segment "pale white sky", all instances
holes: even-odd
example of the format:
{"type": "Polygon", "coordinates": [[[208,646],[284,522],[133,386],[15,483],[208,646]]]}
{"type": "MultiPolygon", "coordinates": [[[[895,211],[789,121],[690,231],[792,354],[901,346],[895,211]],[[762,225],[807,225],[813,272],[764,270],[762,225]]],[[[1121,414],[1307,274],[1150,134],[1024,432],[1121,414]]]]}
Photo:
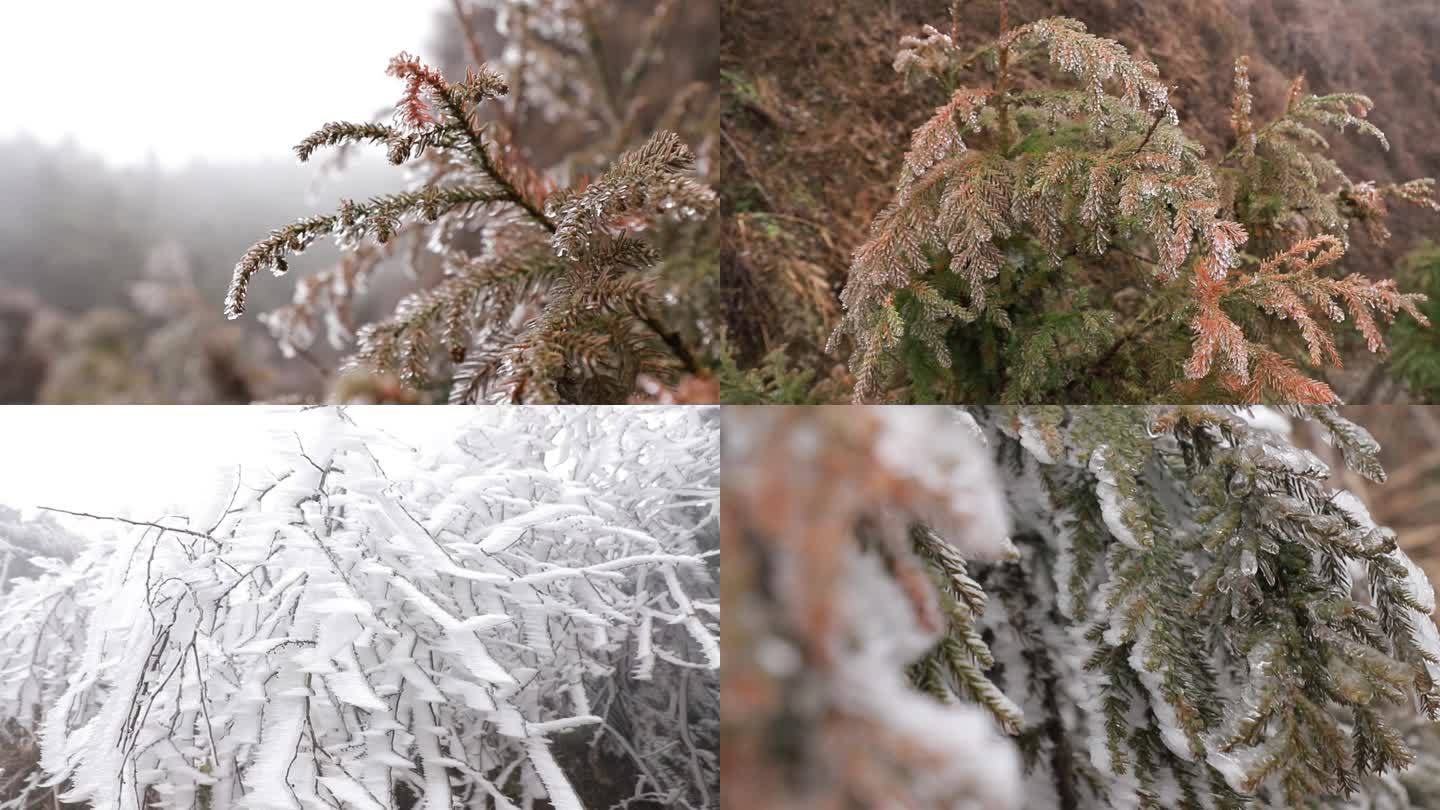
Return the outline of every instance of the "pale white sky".
{"type": "MultiPolygon", "coordinates": [[[[297,407],[265,406],[10,406],[0,407],[0,503],[24,511],[45,506],[152,521],[173,505],[206,503],[224,467],[240,464],[245,481],[265,468],[279,440],[291,441],[295,429],[304,434],[304,421],[309,415],[297,407]]],[[[440,407],[369,406],[346,409],[357,424],[381,430],[408,446],[437,447],[483,407],[440,407]]]]}
{"type": "Polygon", "coordinates": [[[292,146],[320,125],[331,120],[365,120],[400,96],[400,84],[383,73],[389,58],[401,50],[424,55],[437,10],[449,0],[105,0],[5,0],[0,35],[0,140],[25,132],[49,144],[71,135],[80,146],[119,164],[137,164],[152,151],[162,165],[174,167],[198,158],[232,161],[287,157],[292,146]]]}

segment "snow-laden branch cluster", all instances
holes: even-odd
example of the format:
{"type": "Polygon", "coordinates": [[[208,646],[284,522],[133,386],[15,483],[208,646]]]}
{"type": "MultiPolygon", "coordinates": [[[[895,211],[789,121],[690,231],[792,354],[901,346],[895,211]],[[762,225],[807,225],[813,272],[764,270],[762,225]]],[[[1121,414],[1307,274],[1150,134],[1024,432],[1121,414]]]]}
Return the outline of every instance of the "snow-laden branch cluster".
{"type": "Polygon", "coordinates": [[[1330,462],[1376,482],[1385,480],[1374,438],[1330,407],[1292,408],[1285,414],[1210,407],[745,409],[726,414],[723,542],[727,561],[726,598],[736,611],[726,637],[727,804],[776,808],[904,807],[916,810],[1164,808],[1415,808],[1433,806],[1440,666],[1431,584],[1352,494],[1332,488],[1329,463],[1294,444],[1287,419],[1314,421],[1330,462]]]}
{"type": "MultiPolygon", "coordinates": [[[[926,689],[982,702],[1028,754],[1027,806],[1068,808],[1411,807],[1401,776],[1416,756],[1410,730],[1439,711],[1440,641],[1431,617],[1435,606],[1431,585],[1355,496],[1331,488],[1329,465],[1275,428],[1275,418],[1210,407],[1049,407],[976,411],[1005,481],[1018,560],[970,566],[975,589],[989,598],[979,619],[965,625],[986,639],[993,658],[983,672],[985,690],[974,687],[975,672],[941,661],[916,673],[926,689]],[[994,688],[1015,702],[994,706],[980,698],[994,688]]],[[[1333,445],[1335,461],[1374,481],[1384,481],[1373,437],[1329,408],[1292,409],[1291,417],[1318,421],[1333,445]]]]}
{"type": "Polygon", "coordinates": [[[76,600],[90,615],[63,694],[50,696],[43,732],[44,769],[70,786],[67,798],[100,807],[389,808],[414,800],[428,810],[529,807],[543,797],[557,810],[595,808],[595,772],[625,783],[607,803],[653,802],[666,807],[712,807],[718,794],[718,596],[715,590],[719,447],[714,413],[691,409],[536,409],[486,413],[440,451],[404,451],[333,410],[313,410],[264,481],[227,481],[210,508],[134,530],[109,549],[105,566],[85,572],[76,600]]]}
{"type": "Polygon", "coordinates": [[[23,520],[16,511],[0,506],[0,809],[25,810],[54,807],[55,791],[39,767],[38,727],[45,711],[66,689],[65,678],[84,646],[85,624],[90,608],[82,601],[87,578],[96,571],[102,555],[95,550],[81,551],[84,541],[50,520],[23,520]]]}

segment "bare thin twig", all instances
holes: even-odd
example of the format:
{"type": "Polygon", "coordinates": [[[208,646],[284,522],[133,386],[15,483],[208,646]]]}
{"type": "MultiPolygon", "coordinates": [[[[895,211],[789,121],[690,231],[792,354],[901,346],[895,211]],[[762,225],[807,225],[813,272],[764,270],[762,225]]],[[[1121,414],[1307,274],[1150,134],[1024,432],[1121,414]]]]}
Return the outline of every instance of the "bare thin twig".
{"type": "Polygon", "coordinates": [[[1137,155],[1140,154],[1148,144],[1167,111],[1163,108],[1157,112],[1156,117],[1147,131],[1142,141],[1133,154],[1137,155]]]}
{"type": "Polygon", "coordinates": [[[40,506],[40,510],[60,513],[92,519],[114,521],[136,526],[147,527],[184,534],[204,539],[213,539],[211,535],[193,530],[146,521],[137,521],[117,516],[100,515],[57,508],[40,506]]]}
{"type": "Polygon", "coordinates": [[[468,12],[464,6],[464,0],[451,0],[454,13],[463,33],[466,47],[471,60],[477,69],[485,64],[484,55],[479,43],[478,37],[469,16],[468,12]]]}

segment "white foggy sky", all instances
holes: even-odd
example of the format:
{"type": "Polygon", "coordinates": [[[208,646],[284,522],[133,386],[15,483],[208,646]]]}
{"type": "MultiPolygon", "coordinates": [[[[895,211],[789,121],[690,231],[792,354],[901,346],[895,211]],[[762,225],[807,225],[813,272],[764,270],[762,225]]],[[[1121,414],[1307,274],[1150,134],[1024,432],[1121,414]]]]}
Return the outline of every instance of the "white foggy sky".
{"type": "Polygon", "coordinates": [[[151,151],[163,166],[180,166],[200,157],[212,162],[286,158],[291,147],[321,124],[333,120],[365,120],[400,96],[400,84],[383,74],[389,58],[401,50],[424,54],[434,26],[434,10],[449,4],[442,0],[6,0],[0,34],[0,140],[25,133],[51,144],[71,135],[79,146],[122,166],[141,163],[151,151]]]}
{"type": "MultiPolygon", "coordinates": [[[[0,406],[0,504],[27,511],[42,506],[152,520],[174,505],[206,503],[221,469],[238,463],[247,482],[264,469],[276,443],[297,428],[303,436],[306,413],[293,406],[42,406],[0,406]]],[[[348,408],[348,413],[361,426],[382,430],[409,446],[434,447],[477,414],[474,407],[439,407],[370,406],[348,408]]],[[[76,519],[64,518],[66,524],[81,528],[76,519]]]]}

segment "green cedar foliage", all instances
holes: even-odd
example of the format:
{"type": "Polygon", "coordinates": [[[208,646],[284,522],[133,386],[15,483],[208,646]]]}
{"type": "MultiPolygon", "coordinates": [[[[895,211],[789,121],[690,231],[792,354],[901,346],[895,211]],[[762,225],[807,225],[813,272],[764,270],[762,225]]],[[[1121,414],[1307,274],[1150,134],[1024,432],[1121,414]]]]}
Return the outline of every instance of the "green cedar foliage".
{"type": "MultiPolygon", "coordinates": [[[[1001,473],[1018,561],[972,562],[923,526],[912,531],[915,551],[937,583],[947,628],[933,650],[910,667],[913,684],[940,699],[983,705],[1018,744],[1030,773],[1026,806],[1068,808],[1411,807],[1399,775],[1417,759],[1411,745],[1433,746],[1432,722],[1440,710],[1440,641],[1431,618],[1435,597],[1426,578],[1352,494],[1330,489],[1326,463],[1248,413],[1215,406],[1125,407],[968,408],[1001,473]]],[[[1374,438],[1327,406],[1291,406],[1288,416],[1321,424],[1346,467],[1372,481],[1384,481],[1374,438]]],[[[1415,779],[1435,783],[1427,767],[1415,779]]]]}
{"type": "Polygon", "coordinates": [[[844,401],[841,382],[830,378],[816,382],[815,370],[792,367],[790,353],[783,349],[776,349],[766,354],[758,367],[742,370],[738,365],[728,343],[721,341],[717,366],[717,380],[722,390],[724,403],[731,405],[817,405],[832,404],[844,401]]]}
{"type": "MultiPolygon", "coordinates": [[[[1412,393],[1426,402],[1440,401],[1440,336],[1429,330],[1418,328],[1413,322],[1401,321],[1395,325],[1392,334],[1394,349],[1392,364],[1393,371],[1409,388],[1412,393]]],[[[1440,246],[1427,242],[1407,255],[1402,264],[1400,278],[1429,297],[1420,310],[1430,321],[1440,317],[1440,246]]]]}
{"type": "Polygon", "coordinates": [[[1379,324],[1404,313],[1422,321],[1419,295],[1399,292],[1393,282],[1334,274],[1355,222],[1380,240],[1389,202],[1399,200],[1436,209],[1430,179],[1390,186],[1350,180],[1326,154],[1328,143],[1319,130],[1356,131],[1389,145],[1365,116],[1371,101],[1357,94],[1308,95],[1296,80],[1281,116],[1259,125],[1251,121],[1248,70],[1243,59],[1236,63],[1233,151],[1216,159],[1183,133],[1156,67],[1068,18],[1050,18],[1010,28],[1003,2],[1000,36],[968,54],[932,26],[903,42],[894,67],[909,78],[938,83],[948,100],[911,136],[893,201],[875,217],[868,240],[856,250],[842,299],[845,311],[830,348],[849,340],[858,402],[894,398],[940,402],[1151,401],[1166,395],[1193,401],[1328,403],[1337,399],[1319,371],[1340,364],[1333,324],[1349,320],[1373,352],[1385,351],[1379,324]],[[1052,80],[1021,83],[1030,72],[1052,80]]]}

